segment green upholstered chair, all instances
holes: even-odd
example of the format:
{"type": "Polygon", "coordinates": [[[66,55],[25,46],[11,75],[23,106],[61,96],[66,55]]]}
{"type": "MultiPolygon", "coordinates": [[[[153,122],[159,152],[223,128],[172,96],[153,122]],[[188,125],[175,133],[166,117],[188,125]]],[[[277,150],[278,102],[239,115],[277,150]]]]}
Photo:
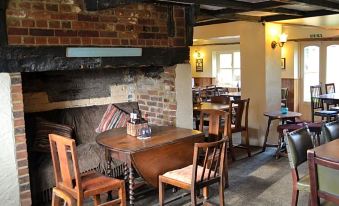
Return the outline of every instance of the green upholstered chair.
{"type": "MultiPolygon", "coordinates": [[[[313,150],[309,150],[307,155],[308,155],[309,174],[310,178],[311,202],[311,206],[317,206],[321,205],[326,206],[335,206],[339,205],[339,162],[319,157],[317,157],[317,152],[313,150]]],[[[336,151],[331,152],[337,152],[336,151]]]]}
{"type": "Polygon", "coordinates": [[[299,177],[298,167],[303,163],[307,161],[307,150],[313,148],[312,136],[306,124],[303,128],[296,130],[292,132],[287,132],[287,130],[284,131],[284,134],[287,141],[287,146],[288,156],[290,164],[293,184],[292,201],[291,205],[297,206],[298,201],[299,191],[303,191],[310,192],[309,174],[302,177],[299,177]]]}
{"type": "Polygon", "coordinates": [[[338,139],[339,137],[339,120],[336,121],[324,124],[322,127],[322,133],[323,139],[327,142],[329,142],[335,139],[338,139]]]}

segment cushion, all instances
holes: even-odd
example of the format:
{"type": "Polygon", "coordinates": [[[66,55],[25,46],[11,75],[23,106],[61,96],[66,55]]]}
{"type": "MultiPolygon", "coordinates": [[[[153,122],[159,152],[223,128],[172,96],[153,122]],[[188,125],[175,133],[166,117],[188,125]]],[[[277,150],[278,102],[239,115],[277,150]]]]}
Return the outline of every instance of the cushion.
{"type": "MultiPolygon", "coordinates": [[[[193,165],[189,165],[189,166],[179,169],[171,171],[168,172],[163,175],[165,177],[179,181],[187,184],[191,184],[192,176],[193,165]]],[[[203,169],[203,167],[199,166],[198,165],[197,172],[197,180],[200,181],[202,175],[203,169]]],[[[208,178],[208,176],[209,170],[207,169],[206,168],[204,176],[204,180],[208,178]]],[[[212,171],[210,177],[213,177],[214,175],[214,171],[212,171]]]]}
{"type": "Polygon", "coordinates": [[[309,175],[304,175],[306,176],[301,177],[297,183],[298,190],[310,192],[310,179],[309,175]]]}
{"type": "Polygon", "coordinates": [[[36,128],[36,134],[35,136],[33,150],[39,152],[50,152],[49,134],[55,134],[60,135],[66,137],[72,138],[73,132],[73,128],[70,126],[64,124],[60,124],[52,122],[51,122],[41,119],[38,118],[36,128]]]}
{"type": "Polygon", "coordinates": [[[97,133],[100,133],[110,129],[115,128],[126,127],[127,123],[129,119],[129,115],[118,108],[112,104],[110,106],[109,104],[106,111],[104,114],[98,127],[96,130],[97,133]]]}

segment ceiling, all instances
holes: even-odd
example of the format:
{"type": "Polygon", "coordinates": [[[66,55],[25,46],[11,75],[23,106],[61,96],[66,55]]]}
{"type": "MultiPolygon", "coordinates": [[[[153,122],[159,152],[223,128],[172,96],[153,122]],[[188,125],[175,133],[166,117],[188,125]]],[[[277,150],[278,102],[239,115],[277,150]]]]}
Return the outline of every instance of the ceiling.
{"type": "Polygon", "coordinates": [[[196,17],[195,26],[199,26],[237,21],[266,22],[278,22],[288,24],[309,25],[322,27],[339,29],[339,0],[160,0],[156,2],[182,4],[194,6],[196,17]]]}

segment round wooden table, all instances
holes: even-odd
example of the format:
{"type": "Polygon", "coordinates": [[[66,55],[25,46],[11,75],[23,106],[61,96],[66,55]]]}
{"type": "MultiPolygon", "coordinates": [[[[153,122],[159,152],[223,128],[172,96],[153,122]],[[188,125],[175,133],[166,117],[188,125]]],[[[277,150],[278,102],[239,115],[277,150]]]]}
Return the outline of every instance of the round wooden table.
{"type": "Polygon", "coordinates": [[[269,129],[272,121],[277,119],[281,120],[284,125],[284,123],[286,120],[290,120],[294,122],[295,122],[295,118],[298,117],[302,116],[302,114],[297,112],[289,111],[285,114],[284,114],[279,111],[274,111],[272,112],[265,112],[264,115],[268,117],[268,122],[266,131],[265,136],[263,148],[263,153],[266,149],[266,147],[277,147],[278,150],[280,150],[280,144],[274,145],[267,144],[267,141],[269,133],[269,129]]]}

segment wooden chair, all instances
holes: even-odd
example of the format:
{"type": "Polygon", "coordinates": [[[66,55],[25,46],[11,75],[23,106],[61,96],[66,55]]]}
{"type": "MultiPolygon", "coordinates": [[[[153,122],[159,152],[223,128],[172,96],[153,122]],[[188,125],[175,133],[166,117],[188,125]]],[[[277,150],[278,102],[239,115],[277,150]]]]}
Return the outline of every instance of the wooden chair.
{"type": "Polygon", "coordinates": [[[322,93],[322,89],[321,85],[316,85],[314,86],[310,86],[311,98],[311,108],[312,122],[314,122],[314,117],[316,116],[320,116],[323,120],[325,117],[327,121],[330,121],[331,118],[335,118],[337,113],[338,112],[334,111],[324,110],[324,106],[322,101],[318,98],[322,93]]]}
{"type": "Polygon", "coordinates": [[[322,128],[322,135],[325,141],[328,142],[332,141],[336,139],[339,139],[339,120],[336,121],[324,124],[322,128]]]}
{"type": "Polygon", "coordinates": [[[307,161],[307,150],[313,148],[312,136],[307,126],[304,127],[295,131],[288,133],[286,129],[284,132],[285,137],[287,140],[287,144],[288,158],[290,163],[292,178],[293,190],[292,195],[292,199],[291,206],[297,206],[298,201],[299,191],[303,191],[310,192],[310,187],[309,178],[308,174],[302,177],[299,177],[298,167],[303,163],[307,161]]]}
{"type": "Polygon", "coordinates": [[[193,160],[193,164],[186,167],[180,169],[167,172],[164,174],[159,176],[159,202],[160,206],[164,206],[164,184],[168,184],[187,190],[191,190],[191,204],[194,206],[198,204],[196,199],[197,193],[203,187],[203,195],[205,199],[207,199],[208,193],[208,186],[218,182],[219,184],[219,205],[224,206],[224,191],[225,177],[224,173],[227,168],[226,137],[218,141],[206,143],[195,143],[194,148],[193,160]],[[199,153],[204,152],[204,160],[202,166],[198,165],[199,159],[199,153]]]}
{"type": "MultiPolygon", "coordinates": [[[[332,101],[330,100],[328,100],[325,102],[327,107],[326,106],[327,110],[339,111],[339,106],[332,101]]],[[[326,84],[325,85],[325,90],[326,94],[335,93],[335,84],[333,83],[328,83],[326,84]]]]}
{"type": "MultiPolygon", "coordinates": [[[[248,98],[249,99],[235,100],[231,101],[230,106],[230,113],[232,110],[231,133],[234,134],[232,133],[244,132],[245,134],[245,146],[241,145],[237,145],[236,147],[242,148],[247,150],[248,156],[249,158],[251,155],[251,153],[249,145],[249,141],[248,120],[248,114],[250,99],[248,98]],[[244,117],[244,126],[242,125],[243,119],[244,117]]],[[[233,147],[232,135],[231,135],[229,139],[229,146],[231,151],[231,155],[233,162],[235,158],[233,150],[234,145],[233,147]]]]}
{"type": "MultiPolygon", "coordinates": [[[[310,179],[311,195],[311,206],[326,205],[339,205],[339,178],[338,180],[339,172],[339,163],[335,161],[331,161],[330,159],[326,159],[317,157],[315,150],[309,150],[307,153],[308,162],[310,179]],[[320,197],[325,201],[320,204],[320,197]]],[[[332,152],[334,153],[338,150],[332,151],[334,150],[328,152],[332,152]]]]}
{"type": "Polygon", "coordinates": [[[229,104],[230,102],[230,98],[227,96],[215,96],[211,97],[211,103],[225,104],[229,104]]]}
{"type": "Polygon", "coordinates": [[[121,180],[110,178],[96,172],[91,172],[81,175],[80,176],[75,140],[50,133],[49,137],[54,171],[56,186],[53,190],[52,201],[52,205],[56,206],[60,204],[60,198],[62,198],[68,203],[70,197],[77,201],[77,206],[82,206],[84,199],[92,196],[94,200],[94,205],[115,205],[126,206],[125,182],[121,180]],[[109,192],[113,190],[118,190],[118,194],[119,198],[102,204],[100,200],[100,194],[109,192]]]}
{"type": "Polygon", "coordinates": [[[281,106],[285,107],[289,106],[287,105],[288,101],[288,88],[281,88],[281,106]]]}

